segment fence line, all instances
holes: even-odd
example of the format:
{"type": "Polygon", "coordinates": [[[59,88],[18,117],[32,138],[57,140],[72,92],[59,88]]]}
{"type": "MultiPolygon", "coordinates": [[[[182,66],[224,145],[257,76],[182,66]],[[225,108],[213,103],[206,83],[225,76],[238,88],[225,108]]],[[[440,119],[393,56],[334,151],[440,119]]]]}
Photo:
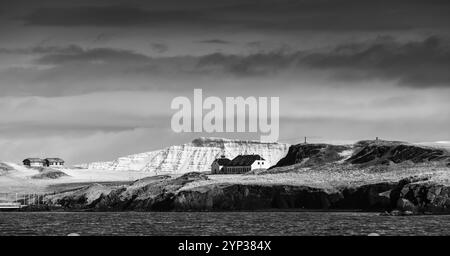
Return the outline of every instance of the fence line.
{"type": "Polygon", "coordinates": [[[47,193],[1,193],[0,191],[0,202],[9,203],[21,203],[21,205],[40,205],[44,203],[46,195],[50,195],[47,193]]]}

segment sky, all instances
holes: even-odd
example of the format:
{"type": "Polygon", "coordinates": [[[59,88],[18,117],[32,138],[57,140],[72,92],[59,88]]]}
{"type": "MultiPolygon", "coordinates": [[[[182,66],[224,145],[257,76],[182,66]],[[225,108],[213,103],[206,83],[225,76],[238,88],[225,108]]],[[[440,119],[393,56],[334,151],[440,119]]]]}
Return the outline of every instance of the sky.
{"type": "Polygon", "coordinates": [[[186,143],[197,137],[208,136],[242,139],[259,139],[258,133],[174,133],[169,125],[175,111],[170,108],[171,100],[178,96],[193,97],[193,88],[202,88],[204,96],[231,97],[280,97],[280,142],[293,144],[301,142],[306,135],[314,141],[344,142],[376,138],[417,142],[450,140],[450,7],[448,0],[393,0],[389,1],[345,0],[188,0],[121,1],[109,0],[46,0],[40,1],[0,0],[0,160],[18,162],[27,157],[62,157],[70,164],[108,160],[121,156],[153,150],[176,144],[186,143]]]}

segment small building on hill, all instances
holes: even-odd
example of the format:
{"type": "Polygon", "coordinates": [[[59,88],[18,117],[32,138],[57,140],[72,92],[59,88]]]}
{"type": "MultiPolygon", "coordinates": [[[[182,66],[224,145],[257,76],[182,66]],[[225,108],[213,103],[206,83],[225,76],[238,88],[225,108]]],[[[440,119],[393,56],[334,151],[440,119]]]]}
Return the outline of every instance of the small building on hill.
{"type": "Polygon", "coordinates": [[[22,161],[24,166],[33,167],[60,167],[64,166],[64,160],[60,158],[48,158],[44,159],[36,158],[28,158],[22,161]]]}
{"type": "Polygon", "coordinates": [[[219,172],[219,174],[240,174],[248,172],[257,169],[265,169],[269,168],[269,163],[263,158],[259,155],[239,155],[232,160],[227,164],[223,166],[223,167],[219,172]]]}
{"type": "Polygon", "coordinates": [[[24,166],[33,167],[43,167],[44,165],[44,160],[43,160],[39,158],[28,158],[24,160],[23,159],[23,164],[24,166]]]}
{"type": "Polygon", "coordinates": [[[211,165],[211,173],[214,174],[219,174],[224,166],[225,166],[231,162],[231,160],[227,158],[223,155],[222,154],[221,158],[215,159],[211,165]]]}
{"type": "Polygon", "coordinates": [[[63,159],[59,158],[47,158],[45,159],[44,160],[44,166],[49,167],[60,167],[64,166],[65,161],[63,159]]]}

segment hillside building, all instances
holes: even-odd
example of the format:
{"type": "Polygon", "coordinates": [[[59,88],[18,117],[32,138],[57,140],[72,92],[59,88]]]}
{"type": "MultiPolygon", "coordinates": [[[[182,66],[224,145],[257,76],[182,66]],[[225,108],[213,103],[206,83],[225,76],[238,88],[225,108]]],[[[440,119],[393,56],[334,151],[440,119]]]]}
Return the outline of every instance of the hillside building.
{"type": "MultiPolygon", "coordinates": [[[[224,164],[221,169],[214,169],[214,165],[211,172],[214,174],[240,174],[248,172],[257,169],[265,169],[269,168],[269,163],[263,158],[259,155],[239,155],[229,162],[224,164]]],[[[218,160],[220,159],[216,159],[216,161],[218,160]]]]}

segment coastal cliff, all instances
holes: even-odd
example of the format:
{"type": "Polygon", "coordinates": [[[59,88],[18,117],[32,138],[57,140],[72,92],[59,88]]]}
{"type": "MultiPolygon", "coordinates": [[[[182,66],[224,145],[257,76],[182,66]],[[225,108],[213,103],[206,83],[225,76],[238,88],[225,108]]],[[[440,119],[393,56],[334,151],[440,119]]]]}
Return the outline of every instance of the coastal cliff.
{"type": "Polygon", "coordinates": [[[233,158],[240,154],[258,154],[268,161],[269,165],[273,165],[286,155],[289,145],[281,143],[270,143],[247,140],[234,140],[219,138],[206,138],[203,137],[195,139],[189,143],[171,146],[164,149],[143,153],[122,157],[110,162],[98,162],[80,165],[79,167],[87,169],[125,171],[131,170],[148,172],[151,175],[176,174],[182,174],[190,172],[200,172],[209,171],[211,163],[217,158],[224,154],[226,157],[233,158]]]}

